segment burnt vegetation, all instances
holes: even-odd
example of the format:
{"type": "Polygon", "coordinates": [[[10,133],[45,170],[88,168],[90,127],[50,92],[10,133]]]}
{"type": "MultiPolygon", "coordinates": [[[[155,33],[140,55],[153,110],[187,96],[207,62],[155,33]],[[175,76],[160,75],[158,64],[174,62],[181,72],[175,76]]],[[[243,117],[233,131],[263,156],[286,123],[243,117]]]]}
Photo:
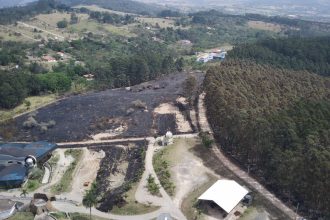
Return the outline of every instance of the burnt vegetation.
{"type": "Polygon", "coordinates": [[[129,147],[125,148],[119,147],[98,147],[97,150],[103,150],[105,153],[105,158],[101,162],[100,168],[97,174],[96,182],[97,186],[96,192],[98,196],[99,194],[97,209],[104,212],[110,212],[114,206],[122,207],[126,204],[125,197],[125,193],[131,189],[131,184],[139,181],[143,173],[144,169],[144,163],[146,146],[146,142],[137,142],[134,147],[129,147]],[[123,184],[117,187],[112,187],[113,183],[109,178],[113,175],[117,175],[118,173],[123,171],[119,169],[120,164],[127,162],[128,164],[128,169],[121,174],[125,175],[123,184]]]}

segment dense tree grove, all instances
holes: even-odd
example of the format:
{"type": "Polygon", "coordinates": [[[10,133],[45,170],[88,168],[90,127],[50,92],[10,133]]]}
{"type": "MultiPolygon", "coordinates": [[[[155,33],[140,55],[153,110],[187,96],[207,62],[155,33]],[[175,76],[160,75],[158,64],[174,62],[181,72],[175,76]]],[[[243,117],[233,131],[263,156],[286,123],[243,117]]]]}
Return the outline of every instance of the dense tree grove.
{"type": "Polygon", "coordinates": [[[238,161],[276,193],[284,200],[295,204],[299,203],[302,210],[311,217],[322,216],[330,216],[329,190],[330,186],[330,103],[329,78],[302,71],[298,72],[290,70],[279,69],[269,66],[248,62],[232,60],[210,69],[207,74],[205,82],[207,113],[217,140],[221,145],[222,149],[238,161]]]}
{"type": "Polygon", "coordinates": [[[254,44],[247,44],[238,46],[229,52],[229,57],[236,58],[252,59],[259,63],[268,63],[278,67],[289,68],[296,70],[306,70],[318,73],[318,74],[330,76],[330,37],[319,37],[315,38],[301,38],[279,39],[272,39],[264,40],[254,44]]]}
{"type": "Polygon", "coordinates": [[[106,12],[92,11],[88,11],[89,15],[91,19],[94,19],[101,23],[117,24],[121,24],[126,25],[134,22],[135,21],[134,16],[130,15],[126,15],[124,16],[112,13],[106,12]]]}

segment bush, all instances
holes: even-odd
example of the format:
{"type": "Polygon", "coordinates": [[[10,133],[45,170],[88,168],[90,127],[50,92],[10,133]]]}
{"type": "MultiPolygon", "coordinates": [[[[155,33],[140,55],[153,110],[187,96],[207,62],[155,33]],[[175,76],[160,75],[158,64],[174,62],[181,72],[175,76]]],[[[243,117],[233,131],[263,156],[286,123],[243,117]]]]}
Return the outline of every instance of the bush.
{"type": "Polygon", "coordinates": [[[149,174],[149,176],[147,180],[148,181],[147,186],[148,191],[153,195],[159,195],[160,193],[159,188],[160,188],[158,184],[155,183],[155,178],[149,174]]]}
{"type": "Polygon", "coordinates": [[[28,118],[23,124],[24,129],[25,128],[30,128],[28,129],[35,127],[37,127],[39,125],[37,121],[36,121],[34,117],[31,116],[29,117],[28,118]]]}
{"type": "Polygon", "coordinates": [[[200,134],[199,135],[202,141],[204,147],[205,146],[207,148],[211,148],[213,143],[215,142],[211,139],[210,135],[204,132],[200,132],[200,134]]]}
{"type": "Polygon", "coordinates": [[[57,27],[60,28],[66,28],[68,26],[68,22],[65,18],[64,20],[57,22],[57,27]]]}
{"type": "Polygon", "coordinates": [[[147,104],[144,102],[138,99],[139,100],[136,100],[131,103],[134,108],[141,109],[147,109],[147,104]]]}

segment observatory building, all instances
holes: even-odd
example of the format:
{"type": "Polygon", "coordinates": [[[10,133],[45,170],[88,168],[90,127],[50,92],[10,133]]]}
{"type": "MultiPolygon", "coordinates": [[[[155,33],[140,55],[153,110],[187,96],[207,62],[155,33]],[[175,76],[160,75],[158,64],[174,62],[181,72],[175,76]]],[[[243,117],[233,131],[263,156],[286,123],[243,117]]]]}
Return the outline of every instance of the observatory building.
{"type": "Polygon", "coordinates": [[[30,169],[37,165],[37,163],[41,164],[48,160],[51,152],[58,146],[52,143],[44,142],[36,142],[34,143],[0,143],[0,188],[11,188],[18,187],[23,184],[26,180],[30,169]]]}

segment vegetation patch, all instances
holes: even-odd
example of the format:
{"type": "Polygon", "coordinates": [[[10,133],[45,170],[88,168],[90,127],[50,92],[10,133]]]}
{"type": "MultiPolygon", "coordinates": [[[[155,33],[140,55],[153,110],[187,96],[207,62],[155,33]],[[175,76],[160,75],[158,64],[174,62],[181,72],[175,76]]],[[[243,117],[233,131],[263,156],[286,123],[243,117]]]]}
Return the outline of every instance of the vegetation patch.
{"type": "Polygon", "coordinates": [[[26,183],[23,188],[23,190],[26,190],[28,192],[32,192],[39,188],[41,185],[42,180],[44,173],[42,169],[37,167],[34,167],[30,172],[28,177],[28,181],[26,183]]]}
{"type": "Polygon", "coordinates": [[[76,167],[82,157],[83,151],[78,149],[72,149],[65,151],[65,155],[67,156],[71,156],[75,159],[74,160],[69,166],[63,175],[60,181],[51,188],[52,193],[57,194],[59,194],[65,192],[69,192],[71,188],[71,184],[76,167]]]}
{"type": "Polygon", "coordinates": [[[155,195],[160,196],[160,192],[159,190],[160,188],[158,184],[156,183],[155,182],[155,178],[150,174],[147,180],[147,188],[149,192],[153,195],[155,195]]]}
{"type": "Polygon", "coordinates": [[[7,219],[10,220],[34,220],[34,216],[35,217],[31,212],[17,212],[15,215],[7,219]]]}
{"type": "Polygon", "coordinates": [[[168,155],[168,150],[169,149],[165,148],[155,154],[153,160],[153,164],[155,171],[162,186],[169,195],[173,196],[175,192],[175,186],[171,178],[171,176],[169,164],[168,160],[166,158],[167,153],[168,155]]]}

